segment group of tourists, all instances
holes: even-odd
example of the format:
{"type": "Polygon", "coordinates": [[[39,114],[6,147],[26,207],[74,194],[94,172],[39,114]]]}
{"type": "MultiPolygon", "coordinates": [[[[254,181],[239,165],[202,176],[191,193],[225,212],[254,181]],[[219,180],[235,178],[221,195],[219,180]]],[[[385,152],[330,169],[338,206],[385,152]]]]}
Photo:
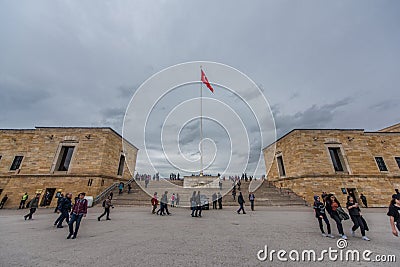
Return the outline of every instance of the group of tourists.
{"type": "Polygon", "coordinates": [[[353,196],[349,195],[347,198],[346,208],[349,214],[346,213],[342,207],[339,201],[334,194],[326,194],[324,191],[321,196],[314,196],[314,203],[313,207],[315,212],[315,215],[318,220],[321,232],[324,237],[335,238],[332,234],[330,223],[326,213],[326,211],[335,222],[340,236],[343,239],[348,239],[344,232],[342,221],[347,220],[351,218],[353,225],[350,231],[351,234],[354,238],[356,229],[360,229],[363,241],[371,241],[366,235],[366,231],[369,231],[368,225],[366,221],[361,212],[360,206],[356,201],[353,196]],[[323,221],[325,222],[327,230],[327,235],[324,230],[323,221]]]}

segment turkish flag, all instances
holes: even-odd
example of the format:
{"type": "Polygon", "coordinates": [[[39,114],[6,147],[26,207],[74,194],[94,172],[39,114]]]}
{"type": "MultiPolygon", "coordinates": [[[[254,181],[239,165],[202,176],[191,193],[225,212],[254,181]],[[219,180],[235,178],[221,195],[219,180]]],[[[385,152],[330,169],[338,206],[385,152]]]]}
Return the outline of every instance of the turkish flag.
{"type": "Polygon", "coordinates": [[[210,90],[210,91],[214,93],[214,89],[213,88],[209,82],[203,70],[201,70],[201,80],[210,90]]]}

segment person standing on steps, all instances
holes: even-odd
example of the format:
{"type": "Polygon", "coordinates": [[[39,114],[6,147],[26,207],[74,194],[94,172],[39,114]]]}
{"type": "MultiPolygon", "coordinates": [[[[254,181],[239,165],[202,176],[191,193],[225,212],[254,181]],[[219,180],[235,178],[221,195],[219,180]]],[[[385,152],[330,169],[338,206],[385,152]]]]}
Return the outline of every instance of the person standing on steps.
{"type": "Polygon", "coordinates": [[[173,193],[171,197],[171,207],[174,207],[175,205],[175,193],[173,193]]]}
{"type": "Polygon", "coordinates": [[[24,209],[25,207],[25,203],[28,198],[29,197],[27,192],[24,192],[26,193],[22,196],[18,210],[19,209],[24,209]]]}
{"type": "Polygon", "coordinates": [[[157,192],[155,192],[152,199],[151,198],[152,210],[152,214],[155,214],[156,210],[158,205],[157,192]]]}
{"type": "Polygon", "coordinates": [[[67,193],[66,196],[67,197],[61,198],[60,204],[59,202],[57,209],[59,213],[61,213],[57,220],[55,221],[54,225],[57,225],[57,228],[63,228],[62,224],[65,218],[66,220],[66,222],[69,223],[69,212],[71,211],[72,205],[72,193],[67,193]]]}
{"type": "Polygon", "coordinates": [[[113,192],[110,192],[109,197],[110,195],[112,201],[113,198],[113,192]]]}
{"type": "Polygon", "coordinates": [[[321,201],[319,196],[314,196],[314,203],[313,208],[315,212],[315,215],[318,220],[320,229],[322,234],[322,236],[331,238],[335,238],[334,237],[331,233],[331,228],[330,223],[326,215],[325,208],[325,206],[321,201]],[[324,220],[326,224],[327,228],[328,234],[325,233],[322,220],[324,220]]]}
{"type": "Polygon", "coordinates": [[[132,193],[131,192],[131,188],[132,189],[131,183],[129,183],[128,186],[128,194],[132,193]]]}
{"type": "Polygon", "coordinates": [[[249,195],[249,200],[251,204],[251,210],[254,211],[254,204],[255,196],[253,192],[250,192],[249,195]]]}
{"type": "Polygon", "coordinates": [[[103,214],[102,214],[98,217],[98,221],[100,221],[103,216],[106,215],[106,220],[112,220],[109,217],[110,212],[110,208],[114,208],[113,204],[112,206],[110,195],[103,203],[104,203],[104,210],[103,214]]]}
{"type": "Polygon", "coordinates": [[[370,241],[370,240],[365,234],[365,227],[361,217],[361,211],[359,207],[358,203],[355,202],[352,196],[347,196],[347,201],[346,206],[349,212],[350,217],[354,224],[352,228],[351,229],[351,233],[354,238],[355,234],[355,232],[359,227],[362,235],[362,239],[366,241],[370,241]]]}
{"type": "Polygon", "coordinates": [[[118,187],[119,191],[119,195],[121,195],[123,193],[124,183],[122,182],[120,182],[118,187]]]}
{"type": "Polygon", "coordinates": [[[24,216],[25,221],[28,218],[30,220],[32,219],[32,215],[35,213],[37,208],[38,208],[39,204],[39,200],[40,194],[37,194],[35,198],[34,198],[30,201],[28,209],[29,207],[30,209],[30,213],[24,216]]]}
{"type": "Polygon", "coordinates": [[[81,192],[83,193],[80,193],[73,207],[71,214],[71,218],[68,224],[69,226],[69,234],[66,239],[71,239],[69,238],[75,239],[77,235],[81,221],[83,217],[86,217],[87,211],[87,207],[88,203],[86,199],[84,199],[85,195],[85,193],[81,192]],[[74,232],[73,226],[74,222],[76,222],[75,230],[74,232]]]}
{"type": "Polygon", "coordinates": [[[343,226],[337,210],[340,206],[341,207],[340,203],[333,194],[329,194],[326,198],[326,209],[330,215],[331,217],[336,223],[338,231],[342,239],[343,239],[347,240],[347,236],[344,233],[343,226]]]}
{"type": "Polygon", "coordinates": [[[218,192],[218,196],[217,197],[218,199],[219,209],[222,209],[222,196],[220,192],[218,192]]]}
{"type": "Polygon", "coordinates": [[[234,201],[236,201],[236,186],[234,186],[232,190],[232,196],[234,201]]]}
{"type": "Polygon", "coordinates": [[[240,206],[239,210],[237,210],[237,213],[240,214],[240,210],[241,212],[242,210],[243,214],[247,214],[246,213],[244,209],[244,204],[245,202],[241,191],[239,191],[238,202],[240,206]]]}

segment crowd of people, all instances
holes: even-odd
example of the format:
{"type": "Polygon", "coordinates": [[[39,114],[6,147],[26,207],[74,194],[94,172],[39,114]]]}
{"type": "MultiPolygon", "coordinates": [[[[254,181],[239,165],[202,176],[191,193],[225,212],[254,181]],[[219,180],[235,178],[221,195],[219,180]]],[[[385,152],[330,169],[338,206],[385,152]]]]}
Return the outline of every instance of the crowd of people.
{"type": "MultiPolygon", "coordinates": [[[[370,230],[366,219],[362,213],[360,205],[353,195],[348,195],[345,207],[348,211],[346,212],[339,201],[334,194],[329,194],[322,192],[321,196],[315,195],[314,198],[313,208],[321,232],[324,237],[334,238],[329,217],[333,220],[336,225],[339,236],[343,239],[348,239],[343,227],[343,221],[351,219],[353,225],[350,230],[350,234],[354,237],[356,235],[356,231],[360,230],[362,239],[366,241],[371,241],[366,235],[366,232],[370,230]],[[328,231],[325,232],[324,222],[328,231]]],[[[88,202],[85,198],[85,193],[81,192],[74,200],[74,204],[72,204],[72,194],[67,192],[66,196],[60,193],[55,210],[59,215],[53,224],[58,228],[63,228],[63,221],[67,222],[69,231],[67,239],[76,239],[81,221],[87,215],[88,202]]],[[[157,192],[155,192],[151,200],[152,210],[152,214],[156,214],[162,216],[171,214],[168,209],[168,204],[172,207],[180,207],[180,197],[178,193],[173,193],[168,199],[168,191],[165,191],[159,201],[157,192]]],[[[391,230],[394,236],[398,236],[400,229],[400,194],[398,188],[392,197],[387,214],[390,219],[390,224],[391,230]]],[[[36,194],[29,202],[29,193],[23,193],[18,209],[29,208],[29,213],[23,216],[25,220],[31,220],[39,205],[40,193],[36,194]]],[[[202,217],[202,212],[205,207],[205,199],[209,200],[205,195],[201,195],[200,191],[194,191],[189,200],[192,217],[202,217]]],[[[239,207],[237,214],[241,213],[246,214],[245,209],[245,199],[240,189],[240,179],[233,179],[232,197],[236,202],[236,190],[240,191],[237,200],[239,207]]],[[[110,209],[115,207],[112,204],[113,193],[111,192],[103,202],[102,205],[104,212],[96,218],[100,221],[102,217],[106,216],[106,220],[111,220],[110,215],[110,209]]],[[[222,209],[222,196],[220,192],[212,194],[212,209],[222,209]]],[[[248,196],[250,203],[251,210],[254,211],[255,194],[251,191],[248,196]]],[[[360,194],[360,199],[364,207],[368,209],[368,203],[365,195],[360,194]]],[[[6,194],[1,201],[0,207],[1,209],[8,198],[6,194]]],[[[122,192],[124,183],[118,187],[120,193],[122,192]]]]}

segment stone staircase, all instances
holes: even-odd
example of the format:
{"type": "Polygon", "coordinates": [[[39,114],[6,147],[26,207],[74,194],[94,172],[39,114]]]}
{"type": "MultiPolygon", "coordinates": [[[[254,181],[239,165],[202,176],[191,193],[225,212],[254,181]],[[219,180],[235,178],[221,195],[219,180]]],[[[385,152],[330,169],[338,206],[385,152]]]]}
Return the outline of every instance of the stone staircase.
{"type": "MultiPolygon", "coordinates": [[[[212,208],[212,194],[220,192],[223,196],[223,206],[238,206],[237,197],[239,194],[237,189],[236,199],[234,201],[231,193],[232,185],[232,181],[223,181],[222,190],[211,188],[182,188],[183,182],[184,181],[180,180],[169,181],[171,180],[160,179],[160,181],[150,181],[146,190],[151,194],[149,195],[141,188],[145,188],[145,181],[136,181],[132,182],[132,187],[130,195],[129,193],[126,185],[123,191],[123,194],[119,195],[118,192],[118,188],[113,190],[114,195],[113,200],[113,204],[117,206],[151,206],[151,198],[154,192],[158,192],[158,200],[166,190],[167,191],[169,200],[173,192],[180,195],[180,206],[185,207],[190,207],[189,199],[193,192],[199,190],[209,198],[210,208],[212,208]]],[[[305,201],[301,198],[293,193],[290,189],[283,189],[276,188],[273,184],[263,180],[254,180],[251,182],[242,181],[241,190],[246,202],[246,205],[249,205],[248,196],[249,192],[254,192],[256,200],[255,203],[256,206],[283,206],[306,205],[305,201]]]]}

